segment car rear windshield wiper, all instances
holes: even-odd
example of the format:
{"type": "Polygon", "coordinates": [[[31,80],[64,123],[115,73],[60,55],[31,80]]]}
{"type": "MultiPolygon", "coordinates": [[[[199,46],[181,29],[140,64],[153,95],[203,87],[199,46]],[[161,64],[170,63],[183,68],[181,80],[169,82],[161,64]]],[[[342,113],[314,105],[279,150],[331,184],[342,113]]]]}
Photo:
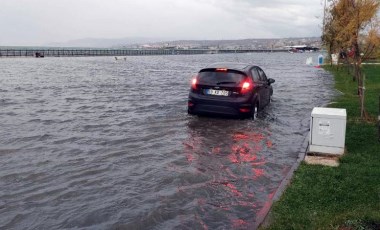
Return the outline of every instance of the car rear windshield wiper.
{"type": "Polygon", "coordinates": [[[237,82],[227,81],[223,81],[225,82],[220,82],[216,83],[217,85],[224,84],[234,84],[237,82]]]}

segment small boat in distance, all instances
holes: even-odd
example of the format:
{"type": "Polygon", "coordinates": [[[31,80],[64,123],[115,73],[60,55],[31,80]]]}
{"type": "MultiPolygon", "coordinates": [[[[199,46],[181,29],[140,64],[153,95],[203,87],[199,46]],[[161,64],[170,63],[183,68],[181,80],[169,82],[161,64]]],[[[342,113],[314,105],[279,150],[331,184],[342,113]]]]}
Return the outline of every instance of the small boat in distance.
{"type": "Polygon", "coordinates": [[[115,57],[115,61],[122,60],[126,61],[127,58],[125,57],[119,57],[115,56],[114,59],[115,57]]]}
{"type": "Polygon", "coordinates": [[[289,49],[287,50],[291,53],[299,53],[310,52],[314,52],[319,50],[319,48],[305,45],[294,45],[290,46],[286,46],[283,48],[289,49]]]}

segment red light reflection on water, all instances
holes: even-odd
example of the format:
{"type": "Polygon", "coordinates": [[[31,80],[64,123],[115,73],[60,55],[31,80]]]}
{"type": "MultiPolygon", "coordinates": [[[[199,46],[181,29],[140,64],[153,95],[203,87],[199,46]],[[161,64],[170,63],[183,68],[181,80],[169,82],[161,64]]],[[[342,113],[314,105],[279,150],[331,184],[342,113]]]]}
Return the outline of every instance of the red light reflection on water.
{"type": "Polygon", "coordinates": [[[219,154],[221,149],[220,147],[213,147],[211,152],[215,154],[219,154]]]}
{"type": "Polygon", "coordinates": [[[195,218],[200,225],[200,227],[201,225],[203,230],[208,230],[208,228],[206,224],[205,222],[204,224],[204,222],[199,215],[195,214],[195,218]]]}
{"type": "Polygon", "coordinates": [[[268,140],[266,143],[266,144],[268,148],[272,148],[273,146],[273,145],[272,141],[268,140]]]}
{"type": "Polygon", "coordinates": [[[231,183],[227,182],[224,184],[224,185],[229,188],[229,189],[234,196],[236,196],[241,197],[242,195],[243,194],[239,191],[238,190],[236,186],[231,183]]]}
{"type": "Polygon", "coordinates": [[[239,229],[244,228],[248,226],[248,224],[245,220],[239,219],[236,219],[232,220],[232,225],[233,229],[239,229]]]}
{"type": "Polygon", "coordinates": [[[257,154],[263,151],[264,147],[271,148],[273,145],[271,141],[266,139],[267,138],[264,134],[260,133],[244,133],[240,132],[232,134],[232,139],[234,140],[235,144],[232,145],[230,154],[228,156],[229,162],[236,164],[248,163],[252,165],[252,170],[253,178],[256,179],[264,175],[264,170],[256,168],[265,164],[267,162],[263,159],[258,159],[257,154]]]}
{"type": "Polygon", "coordinates": [[[194,155],[192,154],[188,154],[190,153],[186,154],[186,157],[188,162],[192,162],[194,159],[194,155]]]}
{"type": "Polygon", "coordinates": [[[254,175],[254,178],[255,180],[264,175],[264,169],[253,168],[252,171],[254,175]]]}
{"type": "Polygon", "coordinates": [[[271,192],[268,196],[269,199],[272,200],[276,192],[277,191],[272,191],[274,192],[271,192]]]}
{"type": "MultiPolygon", "coordinates": [[[[247,218],[240,216],[228,215],[229,212],[233,213],[238,209],[242,209],[252,213],[252,221],[257,214],[255,210],[261,206],[262,202],[257,200],[256,193],[263,193],[266,189],[263,187],[257,188],[259,179],[265,175],[265,170],[263,167],[267,162],[262,152],[273,147],[273,142],[269,140],[270,134],[266,131],[262,133],[258,132],[235,132],[228,135],[220,136],[220,142],[215,142],[215,137],[208,139],[208,131],[202,135],[197,132],[191,132],[191,136],[184,144],[186,161],[194,167],[182,169],[186,172],[191,172],[195,178],[197,173],[208,179],[196,184],[188,184],[178,189],[178,191],[188,196],[194,195],[193,191],[200,191],[204,190],[207,196],[199,195],[194,200],[199,212],[195,214],[195,221],[199,224],[202,229],[208,229],[208,224],[204,222],[210,214],[210,210],[215,210],[228,216],[231,229],[245,229],[253,222],[247,218]],[[195,168],[197,171],[190,171],[195,168]]],[[[268,198],[272,198],[274,194],[270,194],[268,198]]]]}
{"type": "Polygon", "coordinates": [[[249,139],[249,135],[248,135],[244,133],[234,133],[233,135],[233,139],[236,140],[244,140],[249,139]]]}

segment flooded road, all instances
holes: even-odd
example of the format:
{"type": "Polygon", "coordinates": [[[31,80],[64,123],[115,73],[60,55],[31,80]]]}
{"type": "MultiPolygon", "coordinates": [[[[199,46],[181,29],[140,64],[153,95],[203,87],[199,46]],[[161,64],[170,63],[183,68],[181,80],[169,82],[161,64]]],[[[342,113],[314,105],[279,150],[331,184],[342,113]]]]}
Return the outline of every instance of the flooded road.
{"type": "Polygon", "coordinates": [[[250,54],[127,57],[126,61],[117,61],[112,57],[70,58],[52,58],[36,59],[28,58],[0,59],[0,229],[232,229],[243,229],[252,227],[265,203],[273,196],[282,180],[296,160],[309,128],[309,119],[312,107],[325,105],[334,95],[332,77],[321,69],[305,65],[306,58],[315,54],[258,53],[250,54]],[[254,63],[262,67],[268,76],[275,79],[273,100],[256,121],[187,116],[187,99],[191,76],[204,66],[218,61],[236,61],[254,63]]]}

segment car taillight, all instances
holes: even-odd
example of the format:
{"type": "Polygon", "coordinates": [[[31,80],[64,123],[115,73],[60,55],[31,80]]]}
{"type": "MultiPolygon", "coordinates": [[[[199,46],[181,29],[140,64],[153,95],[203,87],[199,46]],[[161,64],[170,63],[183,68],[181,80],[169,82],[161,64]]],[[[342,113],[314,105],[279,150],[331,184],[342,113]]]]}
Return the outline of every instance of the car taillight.
{"type": "Polygon", "coordinates": [[[192,80],[191,85],[192,89],[196,90],[197,88],[197,77],[194,77],[192,80]]]}
{"type": "Polygon", "coordinates": [[[243,113],[247,113],[251,111],[251,109],[249,108],[240,108],[239,111],[243,113]]]}
{"type": "Polygon", "coordinates": [[[244,94],[252,90],[253,86],[253,82],[249,79],[244,81],[243,82],[241,85],[241,93],[244,94]]]}

